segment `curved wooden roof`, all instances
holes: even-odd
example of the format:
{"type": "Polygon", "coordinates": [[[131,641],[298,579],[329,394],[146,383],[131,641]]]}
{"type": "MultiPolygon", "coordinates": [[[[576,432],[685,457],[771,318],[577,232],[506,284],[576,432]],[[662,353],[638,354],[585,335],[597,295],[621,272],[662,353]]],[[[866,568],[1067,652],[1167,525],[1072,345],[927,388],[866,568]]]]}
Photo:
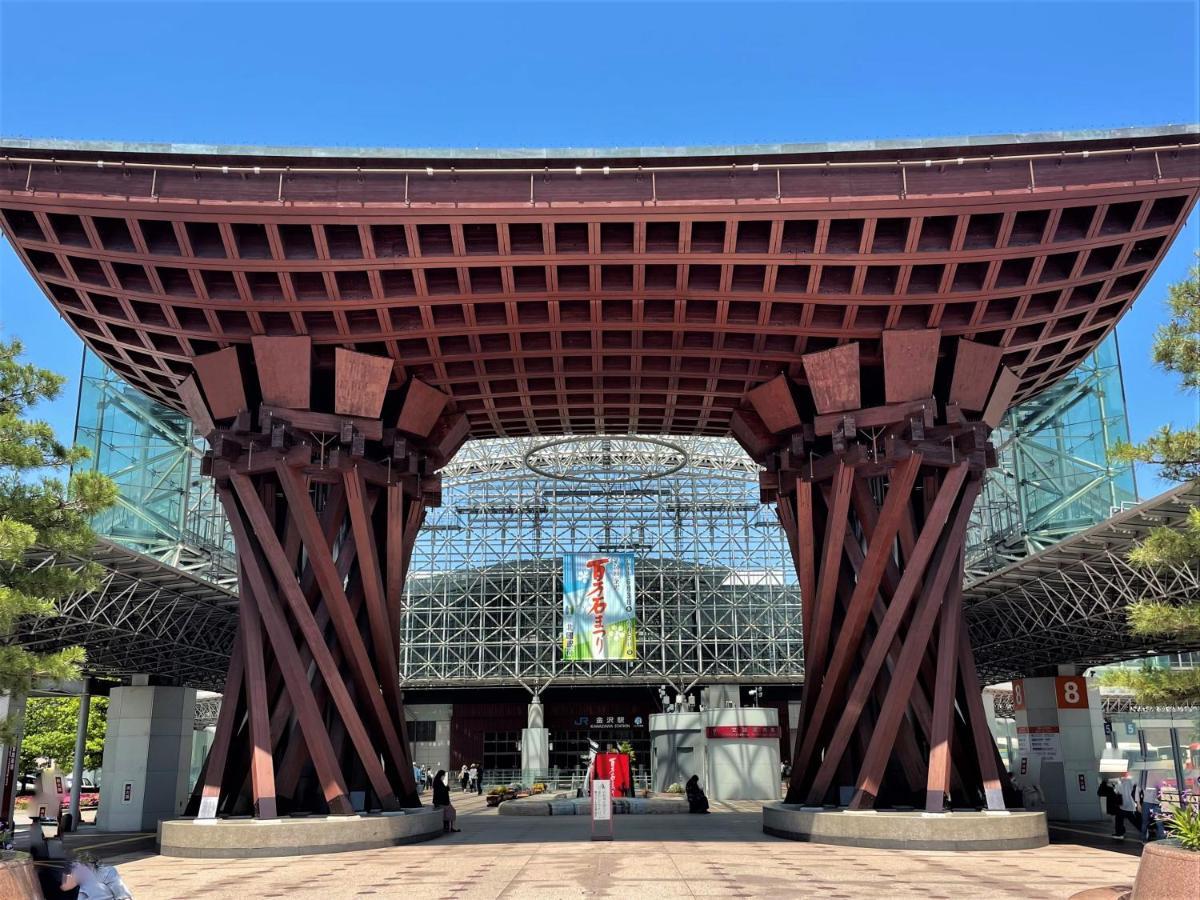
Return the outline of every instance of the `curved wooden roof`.
{"type": "Polygon", "coordinates": [[[0,140],[0,207],[5,233],[34,278],[88,345],[116,370],[153,398],[181,409],[177,386],[192,370],[191,358],[262,335],[311,335],[318,367],[331,366],[335,347],[393,357],[399,378],[415,376],[446,391],[476,437],[598,432],[724,435],[748,391],[784,371],[803,384],[802,355],[857,340],[866,364],[878,363],[883,330],[922,328],[1003,348],[1003,363],[1018,375],[1017,401],[1041,391],[1068,372],[1115,326],[1174,239],[1200,193],[1200,134],[1192,126],[1104,134],[1024,136],[833,147],[808,145],[673,151],[428,151],[262,151],[0,140]]]}

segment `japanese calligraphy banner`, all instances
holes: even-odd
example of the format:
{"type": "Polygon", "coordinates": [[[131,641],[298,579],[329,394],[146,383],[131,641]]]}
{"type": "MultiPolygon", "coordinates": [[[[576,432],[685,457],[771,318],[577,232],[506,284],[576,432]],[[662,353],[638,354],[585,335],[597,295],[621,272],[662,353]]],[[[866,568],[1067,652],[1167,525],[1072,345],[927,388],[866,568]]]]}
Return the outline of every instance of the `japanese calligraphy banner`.
{"type": "Polygon", "coordinates": [[[576,661],[599,660],[636,660],[636,625],[634,558],[633,553],[603,553],[597,554],[571,553],[564,556],[563,621],[563,659],[576,661]]]}

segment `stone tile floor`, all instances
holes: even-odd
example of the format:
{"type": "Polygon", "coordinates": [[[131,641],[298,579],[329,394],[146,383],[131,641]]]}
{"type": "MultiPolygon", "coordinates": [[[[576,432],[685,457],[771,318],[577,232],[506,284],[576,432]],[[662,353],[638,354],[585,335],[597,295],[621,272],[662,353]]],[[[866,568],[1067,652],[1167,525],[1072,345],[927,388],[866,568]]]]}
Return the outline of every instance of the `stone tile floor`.
{"type": "Polygon", "coordinates": [[[1097,885],[1132,884],[1138,857],[1082,844],[1060,843],[1034,851],[958,853],[880,851],[797,843],[762,834],[760,804],[746,802],[716,803],[710,816],[625,816],[617,817],[614,842],[590,842],[590,821],[585,817],[542,818],[500,817],[474,797],[458,800],[462,833],[419,844],[351,853],[252,860],[193,860],[138,854],[111,857],[137,900],[177,900],[181,898],[289,898],[397,897],[403,900],[493,898],[668,898],[672,897],[797,898],[921,897],[942,900],[998,898],[1064,898],[1097,885]]]}

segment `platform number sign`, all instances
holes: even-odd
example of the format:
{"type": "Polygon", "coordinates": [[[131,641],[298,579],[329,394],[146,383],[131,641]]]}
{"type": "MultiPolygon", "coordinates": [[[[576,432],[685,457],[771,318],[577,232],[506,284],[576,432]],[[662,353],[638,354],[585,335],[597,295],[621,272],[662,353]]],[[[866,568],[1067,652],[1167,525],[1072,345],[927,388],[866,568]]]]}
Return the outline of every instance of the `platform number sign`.
{"type": "Polygon", "coordinates": [[[1087,687],[1085,679],[1081,676],[1058,676],[1055,680],[1056,705],[1058,709],[1088,709],[1087,687]]]}
{"type": "Polygon", "coordinates": [[[1025,695],[1023,679],[1015,679],[1012,683],[1012,700],[1014,710],[1024,710],[1026,706],[1025,701],[1025,695]]]}

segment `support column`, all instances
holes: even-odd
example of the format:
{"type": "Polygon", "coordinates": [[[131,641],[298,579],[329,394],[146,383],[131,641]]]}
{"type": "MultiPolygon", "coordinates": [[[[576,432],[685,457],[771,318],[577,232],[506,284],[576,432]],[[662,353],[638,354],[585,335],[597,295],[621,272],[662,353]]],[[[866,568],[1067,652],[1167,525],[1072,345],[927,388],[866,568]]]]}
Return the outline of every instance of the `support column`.
{"type": "Polygon", "coordinates": [[[160,820],[173,818],[182,814],[187,795],[187,780],[190,767],[196,691],[192,688],[147,685],[145,676],[134,676],[140,684],[115,688],[110,692],[102,767],[100,806],[97,815],[97,827],[103,831],[155,831],[160,820]]]}
{"type": "Polygon", "coordinates": [[[732,422],[735,438],[766,470],[761,477],[761,499],[775,503],[795,557],[802,597],[805,656],[805,688],[787,802],[817,805],[830,802],[859,809],[883,805],[920,805],[931,813],[961,805],[1003,809],[1003,797],[985,722],[961,696],[979,692],[962,621],[962,561],[967,524],[986,469],[996,462],[987,437],[1012,399],[1017,378],[1001,365],[1001,349],[952,338],[931,330],[884,331],[879,348],[850,343],[802,357],[800,367],[752,390],[732,422]]]}
{"type": "Polygon", "coordinates": [[[340,814],[421,806],[413,775],[398,670],[403,581],[424,510],[441,502],[438,469],[458,450],[468,433],[466,417],[447,408],[449,397],[415,378],[402,379],[393,360],[336,348],[331,366],[315,365],[309,337],[254,337],[250,354],[233,347],[193,359],[195,373],[180,386],[189,414],[210,443],[204,469],[213,476],[236,542],[240,569],[240,627],[209,759],[190,808],[201,818],[250,813],[261,819],[298,812],[340,814]]]}
{"type": "Polygon", "coordinates": [[[530,783],[534,772],[542,772],[549,768],[549,730],[544,727],[544,709],[539,696],[535,693],[528,707],[527,718],[527,727],[522,730],[521,743],[521,763],[523,783],[530,783]]]}
{"type": "Polygon", "coordinates": [[[12,824],[20,774],[19,757],[25,717],[26,697],[22,694],[0,694],[0,720],[9,720],[11,731],[10,740],[6,743],[0,743],[0,821],[12,824]]]}
{"type": "Polygon", "coordinates": [[[70,794],[69,809],[73,828],[77,829],[79,825],[80,807],[80,798],[84,768],[83,760],[86,749],[86,739],[90,709],[90,694],[86,687],[80,697],[72,774],[72,782],[70,794]]]}
{"type": "Polygon", "coordinates": [[[1094,680],[1075,674],[1013,680],[1013,703],[1017,729],[1018,749],[1014,772],[1023,783],[1038,785],[1046,805],[1046,813],[1051,819],[1071,821],[1092,821],[1104,818],[1104,810],[1097,795],[1100,763],[1104,746],[1103,713],[1099,689],[1094,680]]]}

